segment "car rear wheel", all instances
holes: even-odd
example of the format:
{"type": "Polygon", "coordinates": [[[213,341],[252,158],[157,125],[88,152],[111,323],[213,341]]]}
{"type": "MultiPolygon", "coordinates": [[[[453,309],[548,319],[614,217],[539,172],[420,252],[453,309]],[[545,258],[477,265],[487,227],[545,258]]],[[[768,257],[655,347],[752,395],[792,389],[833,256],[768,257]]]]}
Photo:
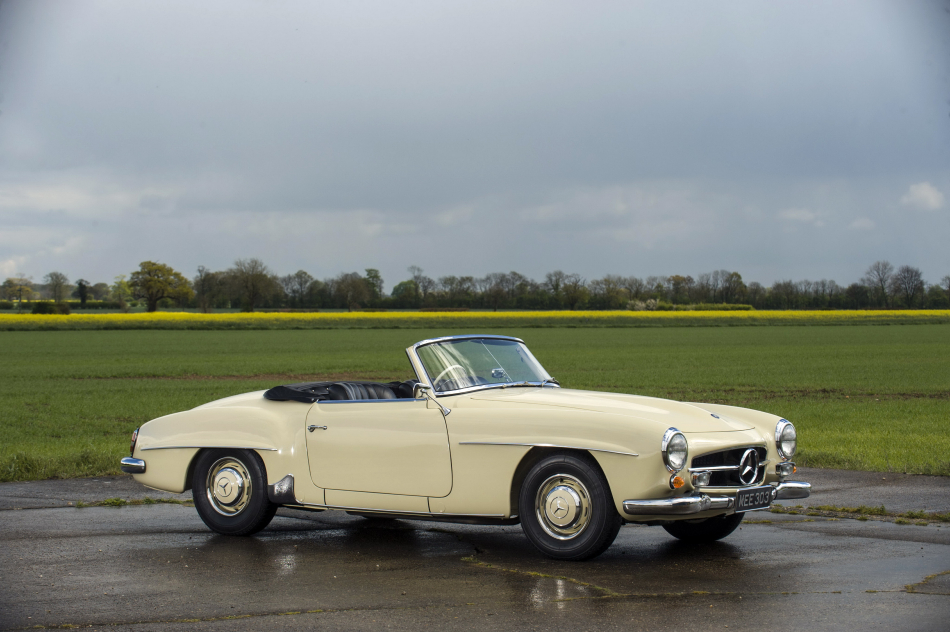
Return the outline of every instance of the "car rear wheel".
{"type": "Polygon", "coordinates": [[[224,535],[244,536],[253,534],[268,526],[278,509],[267,497],[265,468],[259,456],[254,451],[215,449],[201,452],[195,465],[193,484],[193,497],[199,516],[211,530],[224,535]]]}
{"type": "Polygon", "coordinates": [[[729,535],[737,528],[744,518],[745,513],[736,513],[729,515],[717,516],[697,521],[679,521],[662,526],[669,534],[685,542],[694,543],[704,543],[719,540],[729,535]]]}
{"type": "Polygon", "coordinates": [[[544,458],[530,470],[521,489],[519,497],[519,510],[523,530],[531,543],[544,554],[555,559],[577,561],[590,559],[603,553],[614,541],[622,523],[621,519],[614,506],[606,479],[594,461],[569,454],[561,454],[544,458]]]}

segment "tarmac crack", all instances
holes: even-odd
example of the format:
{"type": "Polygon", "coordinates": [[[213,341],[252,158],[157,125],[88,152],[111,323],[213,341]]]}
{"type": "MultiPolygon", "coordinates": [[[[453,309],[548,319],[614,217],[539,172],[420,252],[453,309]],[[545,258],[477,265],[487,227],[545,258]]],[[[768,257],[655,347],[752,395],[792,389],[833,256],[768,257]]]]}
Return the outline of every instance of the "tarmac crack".
{"type": "MultiPolygon", "coordinates": [[[[600,591],[602,594],[594,596],[584,596],[560,598],[551,600],[552,603],[592,600],[649,598],[679,598],[693,596],[713,596],[717,597],[730,596],[764,596],[787,595],[814,595],[843,594],[841,590],[807,591],[705,591],[700,590],[656,593],[620,593],[609,588],[569,577],[502,567],[479,561],[472,556],[461,560],[482,568],[527,576],[567,581],[576,585],[600,591]]],[[[950,570],[925,577],[920,583],[907,585],[903,589],[889,590],[865,590],[864,593],[897,593],[939,595],[950,595],[950,593],[920,591],[916,588],[925,585],[939,576],[950,574],[950,570]]],[[[856,591],[847,591],[849,595],[856,591]]]]}
{"type": "Polygon", "coordinates": [[[922,580],[914,584],[909,584],[904,587],[904,592],[910,593],[934,595],[939,595],[950,596],[950,592],[925,592],[918,589],[925,586],[937,578],[946,575],[950,575],[950,570],[945,571],[927,576],[922,580]]]}

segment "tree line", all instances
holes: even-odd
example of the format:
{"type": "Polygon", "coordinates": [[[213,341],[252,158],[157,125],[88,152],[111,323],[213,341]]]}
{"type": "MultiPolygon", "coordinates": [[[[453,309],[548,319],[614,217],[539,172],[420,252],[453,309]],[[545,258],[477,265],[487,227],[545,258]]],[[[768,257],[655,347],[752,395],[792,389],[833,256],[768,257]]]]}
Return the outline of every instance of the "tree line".
{"type": "Polygon", "coordinates": [[[780,280],[767,287],[757,282],[746,283],[737,271],[719,270],[693,276],[683,275],[641,277],[612,275],[590,281],[577,274],[554,270],[540,282],[514,271],[491,273],[483,277],[465,276],[430,277],[418,266],[408,267],[408,278],[396,283],[388,293],[378,269],[344,273],[320,281],[303,270],[280,277],[259,259],[239,259],[227,270],[213,271],[201,266],[191,279],[167,265],[146,260],[131,274],[117,276],[111,284],[80,279],[72,283],[63,272],[49,272],[39,284],[22,275],[7,278],[0,288],[0,297],[7,309],[39,301],[65,304],[71,297],[81,308],[94,305],[124,309],[143,305],[148,312],[162,307],[197,308],[208,313],[216,309],[312,309],[459,309],[598,310],[615,309],[656,310],[677,309],[689,305],[720,305],[759,309],[950,309],[950,274],[934,285],[926,282],[920,269],[906,265],[896,268],[886,260],[873,263],[861,279],[845,287],[832,280],[780,280]]]}

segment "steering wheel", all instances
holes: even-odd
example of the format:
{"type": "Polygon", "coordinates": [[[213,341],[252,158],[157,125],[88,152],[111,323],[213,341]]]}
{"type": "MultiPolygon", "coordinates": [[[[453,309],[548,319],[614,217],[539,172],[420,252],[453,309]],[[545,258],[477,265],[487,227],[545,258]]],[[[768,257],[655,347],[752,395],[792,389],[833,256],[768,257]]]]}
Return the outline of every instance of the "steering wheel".
{"type": "Polygon", "coordinates": [[[437,376],[433,380],[433,384],[438,384],[443,376],[450,371],[454,369],[465,369],[461,365],[455,364],[450,366],[445,369],[437,376]]]}

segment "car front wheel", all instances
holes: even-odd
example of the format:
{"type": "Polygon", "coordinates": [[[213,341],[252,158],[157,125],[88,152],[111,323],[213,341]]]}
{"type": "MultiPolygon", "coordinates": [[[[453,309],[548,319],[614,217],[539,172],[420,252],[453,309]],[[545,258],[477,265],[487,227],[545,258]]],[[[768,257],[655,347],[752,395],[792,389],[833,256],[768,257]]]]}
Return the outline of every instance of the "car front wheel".
{"type": "Polygon", "coordinates": [[[614,506],[607,481],[595,462],[568,454],[549,456],[536,464],[529,472],[520,491],[519,506],[522,527],[529,540],[539,551],[555,559],[577,561],[590,559],[603,553],[614,541],[622,523],[621,519],[614,506]]]}
{"type": "Polygon", "coordinates": [[[735,513],[730,515],[713,517],[696,521],[679,521],[664,525],[664,529],[671,535],[685,542],[694,543],[704,543],[719,540],[729,535],[737,528],[744,518],[745,513],[735,513]]]}
{"type": "Polygon", "coordinates": [[[193,497],[199,516],[211,530],[224,535],[244,536],[254,534],[267,526],[275,515],[277,507],[267,497],[265,468],[259,456],[254,451],[215,449],[201,452],[195,465],[193,484],[193,497]]]}

